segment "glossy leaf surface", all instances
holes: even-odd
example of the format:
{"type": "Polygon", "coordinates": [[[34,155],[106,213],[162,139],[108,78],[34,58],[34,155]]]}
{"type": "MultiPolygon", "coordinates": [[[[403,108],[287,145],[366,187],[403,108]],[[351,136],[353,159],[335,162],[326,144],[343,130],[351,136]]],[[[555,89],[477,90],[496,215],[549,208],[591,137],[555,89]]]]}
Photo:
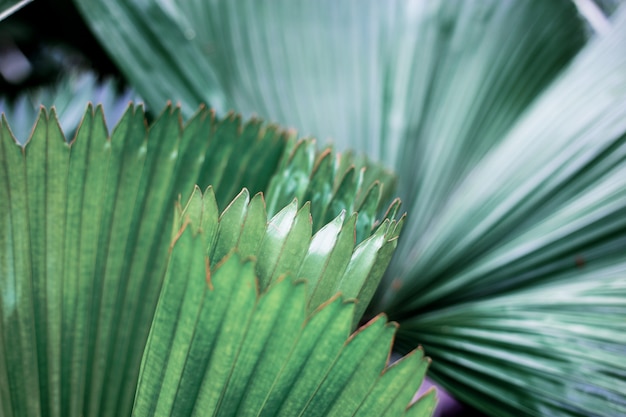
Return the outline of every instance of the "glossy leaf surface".
{"type": "Polygon", "coordinates": [[[308,282],[306,297],[308,314],[339,292],[347,299],[356,300],[354,320],[355,324],[361,318],[393,254],[404,219],[385,218],[369,238],[357,243],[356,237],[357,213],[348,218],[344,212],[313,234],[309,202],[299,209],[296,199],[272,217],[267,216],[262,195],[258,194],[251,200],[248,192],[245,188],[219,216],[212,187],[202,193],[196,188],[185,206],[177,205],[173,234],[175,239],[181,228],[188,224],[196,233],[200,233],[205,245],[205,253],[211,265],[218,263],[235,248],[241,256],[257,258],[255,269],[262,291],[288,274],[308,282]]]}

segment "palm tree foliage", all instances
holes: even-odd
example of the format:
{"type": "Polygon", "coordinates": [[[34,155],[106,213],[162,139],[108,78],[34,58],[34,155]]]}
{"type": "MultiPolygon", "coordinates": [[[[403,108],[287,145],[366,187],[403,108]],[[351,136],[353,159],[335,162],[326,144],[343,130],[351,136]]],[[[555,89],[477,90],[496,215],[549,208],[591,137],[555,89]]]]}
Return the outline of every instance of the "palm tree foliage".
{"type": "Polygon", "coordinates": [[[626,413],[624,351],[626,289],[623,284],[626,263],[626,49],[626,10],[617,10],[608,32],[586,40],[586,29],[570,1],[447,1],[349,2],[169,1],[137,2],[76,0],[86,19],[148,104],[159,105],[169,98],[181,102],[187,115],[200,102],[209,102],[221,112],[234,108],[246,114],[257,114],[322,138],[332,137],[340,148],[352,147],[395,168],[400,174],[399,191],[410,215],[398,250],[371,311],[386,311],[401,323],[397,349],[408,350],[422,342],[435,361],[431,375],[464,400],[493,415],[618,415],[626,413]],[[159,70],[146,74],[146,62],[159,70]]]}
{"type": "MultiPolygon", "coordinates": [[[[200,227],[194,239],[185,222],[179,230],[144,357],[133,414],[137,416],[238,415],[289,416],[297,415],[422,416],[430,415],[434,406],[434,391],[407,408],[424,375],[427,364],[420,351],[415,351],[380,375],[384,368],[395,328],[379,316],[345,342],[352,328],[355,304],[344,303],[336,297],[330,298],[308,319],[305,309],[311,307],[311,292],[302,281],[295,284],[283,273],[268,284],[264,263],[284,272],[290,270],[272,259],[262,256],[264,249],[259,249],[258,263],[251,262],[241,263],[241,255],[229,253],[219,264],[215,271],[207,271],[207,241],[215,242],[216,229],[200,227]],[[254,270],[261,271],[257,281],[254,270]]],[[[202,205],[192,205],[190,215],[208,225],[202,205]]],[[[277,247],[270,239],[263,239],[262,245],[277,247]]],[[[219,227],[227,220],[225,212],[219,227]]],[[[244,228],[254,226],[247,220],[244,228]]],[[[299,242],[308,243],[308,237],[299,242]]]]}
{"type": "Polygon", "coordinates": [[[354,161],[360,169],[357,176],[351,156],[336,156],[327,148],[316,157],[312,140],[296,141],[294,134],[255,120],[244,123],[234,114],[220,119],[204,108],[183,125],[179,109],[169,107],[148,127],[142,107],[130,106],[109,134],[102,108],[89,106],[72,139],[65,138],[53,108],[49,113],[43,108],[28,140],[15,138],[4,116],[0,125],[0,217],[3,221],[0,292],[0,409],[3,416],[71,416],[142,415],[155,399],[158,411],[178,386],[194,381],[221,385],[225,397],[208,407],[202,384],[176,394],[172,415],[183,415],[180,403],[191,416],[190,403],[224,416],[232,411],[234,394],[249,385],[250,410],[273,413],[267,407],[301,407],[303,415],[319,415],[309,405],[322,401],[342,415],[345,401],[364,415],[398,414],[429,415],[434,405],[434,392],[407,408],[428,363],[419,349],[396,366],[384,370],[395,328],[380,316],[346,342],[390,260],[403,221],[396,221],[397,201],[375,225],[385,188],[368,170],[383,174],[383,170],[362,159],[354,161]],[[283,209],[279,204],[289,185],[285,172],[299,181],[294,194],[312,195],[331,189],[330,195],[299,207],[296,200],[283,209]],[[261,367],[274,373],[277,383],[255,392],[255,371],[261,367]],[[315,349],[319,332],[328,332],[329,349],[315,349]],[[250,200],[248,196],[266,190],[278,213],[271,213],[260,193],[250,200]],[[285,351],[266,356],[263,347],[277,342],[285,351]],[[310,219],[318,213],[336,218],[326,226],[310,219]],[[215,346],[217,359],[196,354],[207,346],[215,346]],[[346,304],[337,297],[338,291],[363,302],[346,304]],[[358,200],[365,216],[346,215],[358,200]],[[167,369],[167,380],[151,376],[155,369],[167,369]],[[294,382],[294,392],[278,389],[287,381],[294,382]],[[202,196],[193,185],[210,186],[202,196]],[[297,383],[295,375],[316,375],[297,383]],[[390,396],[384,390],[405,387],[390,396]],[[313,277],[308,287],[298,279],[313,277]],[[240,258],[253,256],[259,260],[242,262],[240,258]],[[380,411],[367,405],[374,399],[380,411]],[[364,354],[366,365],[356,368],[364,354]],[[183,360],[191,369],[177,367],[183,360]],[[367,374],[367,381],[352,379],[367,374]],[[251,325],[259,321],[270,327],[251,325]]]}

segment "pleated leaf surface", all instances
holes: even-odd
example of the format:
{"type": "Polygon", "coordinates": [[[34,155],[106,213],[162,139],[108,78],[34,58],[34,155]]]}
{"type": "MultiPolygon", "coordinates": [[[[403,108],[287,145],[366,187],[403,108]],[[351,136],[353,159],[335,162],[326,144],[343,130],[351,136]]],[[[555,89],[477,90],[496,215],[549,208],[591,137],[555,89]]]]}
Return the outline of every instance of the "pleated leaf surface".
{"type": "Polygon", "coordinates": [[[283,275],[264,290],[257,280],[254,262],[242,260],[239,254],[230,254],[215,267],[209,267],[203,234],[194,236],[188,228],[179,232],[173,251],[143,361],[133,416],[183,416],[201,415],[230,416],[430,416],[434,407],[434,390],[409,407],[411,400],[424,375],[428,363],[421,350],[416,350],[391,367],[386,368],[395,327],[381,315],[350,336],[354,305],[335,297],[323,304],[311,316],[307,314],[306,283],[291,280],[283,275]]]}
{"type": "Polygon", "coordinates": [[[295,199],[272,217],[268,217],[263,196],[259,193],[251,199],[248,191],[244,189],[220,214],[213,190],[210,186],[203,194],[197,187],[185,205],[177,204],[173,233],[174,240],[181,228],[188,224],[197,233],[201,232],[207,258],[212,266],[217,263],[235,248],[242,257],[254,257],[260,289],[264,290],[286,274],[307,281],[307,312],[310,313],[337,293],[341,293],[344,298],[356,301],[354,318],[355,324],[361,318],[379,283],[396,247],[404,219],[385,218],[370,236],[357,244],[356,238],[359,212],[347,217],[345,210],[314,234],[310,205],[307,201],[300,209],[295,199]]]}
{"type": "Polygon", "coordinates": [[[109,134],[101,108],[89,107],[74,137],[69,141],[64,135],[53,110],[49,113],[43,108],[28,140],[16,140],[4,116],[0,125],[0,217],[2,221],[0,269],[0,413],[4,416],[111,416],[129,415],[134,398],[140,362],[166,268],[173,227],[174,202],[193,192],[193,185],[213,186],[216,203],[225,207],[244,184],[255,193],[263,191],[279,169],[283,152],[289,150],[290,134],[256,120],[244,123],[234,114],[218,121],[211,111],[202,109],[183,126],[178,108],[168,107],[148,128],[142,108],[131,106],[109,134]]]}
{"type": "Polygon", "coordinates": [[[611,32],[593,39],[573,62],[531,107],[503,140],[459,185],[437,217],[412,249],[400,247],[397,259],[415,260],[390,267],[397,284],[388,288],[381,304],[403,324],[398,344],[407,350],[418,339],[436,363],[431,374],[465,400],[478,405],[493,415],[620,415],[626,412],[624,348],[626,294],[623,283],[626,276],[626,53],[626,8],[616,14],[611,32]],[[455,380],[466,384],[462,390],[455,380]]]}

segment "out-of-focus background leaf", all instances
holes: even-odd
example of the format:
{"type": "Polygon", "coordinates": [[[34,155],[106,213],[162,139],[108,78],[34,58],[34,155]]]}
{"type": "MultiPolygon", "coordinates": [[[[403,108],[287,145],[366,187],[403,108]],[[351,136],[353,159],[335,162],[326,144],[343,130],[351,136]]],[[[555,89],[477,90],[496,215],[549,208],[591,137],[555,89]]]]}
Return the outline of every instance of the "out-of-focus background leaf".
{"type": "Polygon", "coordinates": [[[0,91],[11,96],[22,92],[24,88],[54,83],[59,78],[72,72],[91,70],[103,77],[120,74],[118,70],[89,29],[71,0],[35,0],[4,20],[0,21],[0,91]]]}
{"type": "Polygon", "coordinates": [[[18,141],[23,144],[30,134],[42,106],[49,107],[55,106],[59,121],[67,140],[72,140],[83,117],[88,103],[102,106],[107,118],[107,124],[111,127],[115,126],[127,109],[130,102],[140,101],[136,93],[129,89],[121,90],[119,84],[114,79],[110,78],[99,81],[96,74],[90,72],[72,73],[65,75],[56,83],[27,89],[15,97],[0,96],[0,113],[4,113],[10,123],[11,130],[18,141]]]}
{"type": "Polygon", "coordinates": [[[626,9],[619,10],[609,32],[591,40],[559,78],[532,104],[500,144],[473,169],[450,196],[448,205],[426,229],[422,241],[413,247],[402,247],[395,260],[415,259],[410,263],[390,267],[398,287],[389,287],[381,303],[404,324],[397,345],[407,347],[420,339],[435,357],[431,375],[467,401],[478,404],[492,415],[519,415],[519,410],[530,415],[620,415],[626,413],[624,351],[626,288],[623,281],[626,274],[626,46],[626,9]],[[468,381],[465,389],[454,388],[458,380],[468,381]],[[518,392],[517,399],[506,393],[518,392]]]}
{"type": "Polygon", "coordinates": [[[26,140],[42,105],[48,107],[55,106],[65,133],[71,139],[88,103],[104,105],[109,126],[115,125],[131,100],[140,101],[139,97],[125,82],[114,65],[90,31],[71,0],[40,0],[28,5],[0,23],[0,111],[9,117],[13,131],[18,140],[26,140]]]}

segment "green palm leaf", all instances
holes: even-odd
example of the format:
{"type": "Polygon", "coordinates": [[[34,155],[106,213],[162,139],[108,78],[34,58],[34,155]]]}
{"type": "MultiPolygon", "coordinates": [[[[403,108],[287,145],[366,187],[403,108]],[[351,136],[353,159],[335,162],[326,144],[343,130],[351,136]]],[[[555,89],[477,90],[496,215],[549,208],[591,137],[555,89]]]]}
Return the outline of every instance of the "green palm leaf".
{"type": "Polygon", "coordinates": [[[604,270],[624,267],[624,179],[624,78],[624,12],[615,18],[616,31],[589,43],[564,74],[560,74],[584,43],[586,29],[570,1],[426,2],[265,3],[261,2],[166,2],[93,4],[77,0],[93,29],[149,103],[175,98],[191,109],[200,101],[209,101],[222,111],[231,108],[257,114],[338,142],[340,147],[354,147],[398,169],[400,194],[407,203],[411,216],[374,311],[386,310],[402,322],[399,347],[406,350],[423,341],[435,353],[435,376],[465,400],[494,415],[590,414],[611,415],[622,407],[625,398],[606,388],[624,376],[620,334],[624,332],[620,310],[608,309],[605,323],[579,332],[571,323],[579,316],[556,302],[551,319],[561,331],[544,344],[546,330],[523,318],[536,310],[532,296],[541,296],[549,306],[551,292],[542,290],[551,284],[588,306],[590,318],[606,300],[573,290],[581,276],[592,277],[599,293],[619,276],[604,270]],[[455,317],[468,317],[463,326],[489,331],[494,323],[485,317],[502,317],[501,334],[462,341],[463,325],[453,326],[455,317]],[[174,83],[153,88],[138,64],[141,60],[158,62],[163,71],[154,77],[170,77],[174,83]],[[520,332],[531,340],[507,356],[508,345],[499,342],[503,333],[520,332]],[[559,349],[567,343],[598,348],[598,355],[578,355],[559,349]],[[514,300],[516,306],[508,313],[498,310],[494,300],[514,300]],[[575,369],[598,369],[582,385],[575,369]],[[131,40],[120,48],[116,39],[131,40]]]}
{"type": "Polygon", "coordinates": [[[205,238],[195,237],[187,230],[177,239],[144,358],[133,416],[237,415],[264,416],[309,416],[350,415],[369,416],[430,415],[434,406],[434,392],[407,409],[426,369],[427,362],[420,351],[412,353],[382,375],[395,328],[378,317],[346,341],[351,329],[354,305],[335,298],[323,304],[309,320],[305,311],[307,301],[305,285],[293,282],[283,276],[263,291],[263,283],[257,282],[254,271],[261,269],[250,262],[241,263],[239,255],[228,255],[215,270],[207,270],[205,238]]]}
{"type": "MultiPolygon", "coordinates": [[[[68,415],[129,415],[133,402],[139,367],[166,269],[174,219],[172,208],[178,196],[193,191],[193,184],[212,185],[217,192],[211,197],[215,208],[231,200],[232,181],[240,181],[256,193],[267,188],[274,174],[280,175],[282,153],[300,145],[289,145],[288,134],[255,120],[244,124],[234,115],[218,121],[211,111],[201,110],[182,127],[179,110],[168,107],[148,129],[142,108],[130,107],[109,135],[101,108],[88,108],[73,140],[66,140],[54,112],[42,111],[30,137],[24,146],[14,138],[4,117],[0,126],[0,212],[4,225],[0,240],[4,249],[0,257],[1,313],[0,347],[0,408],[5,416],[68,415]],[[237,164],[238,160],[250,159],[250,152],[262,163],[237,164]]],[[[353,253],[355,237],[339,250],[342,258],[359,260],[359,251],[375,253],[382,265],[388,264],[400,227],[390,218],[373,230],[353,253]]],[[[369,295],[383,271],[374,264],[357,270],[320,267],[328,277],[350,276],[362,282],[364,290],[353,289],[354,296],[369,295]]],[[[219,224],[216,217],[208,224],[222,232],[216,239],[216,247],[225,252],[236,246],[234,207],[246,198],[239,196],[222,215],[219,224]]],[[[312,228],[306,206],[298,217],[308,230],[287,241],[307,254],[312,228]]],[[[243,212],[254,212],[254,230],[266,231],[263,201],[257,197],[254,210],[243,207],[243,212]]],[[[278,214],[268,227],[291,228],[289,221],[279,222],[295,212],[294,204],[278,214]]],[[[287,249],[274,260],[287,274],[291,255],[287,249]]],[[[260,250],[274,251],[269,239],[280,241],[280,236],[270,236],[260,250]]],[[[281,276],[281,271],[271,267],[269,256],[264,266],[281,276]]],[[[321,182],[337,183],[331,172],[321,182]]],[[[341,236],[341,225],[334,224],[333,231],[341,236]]]]}
{"type": "MultiPolygon", "coordinates": [[[[474,169],[451,196],[448,210],[443,210],[414,249],[421,257],[410,265],[392,267],[401,278],[383,301],[396,317],[404,317],[399,343],[405,350],[418,338],[438,361],[431,374],[464,398],[497,415],[518,415],[520,409],[530,415],[619,415],[626,412],[624,350],[626,292],[622,283],[626,269],[626,55],[617,53],[626,40],[626,8],[617,15],[612,32],[591,42],[562,75],[529,110],[498,147],[474,169]],[[480,378],[484,384],[461,390],[453,386],[454,377],[466,381],[480,378]],[[509,398],[503,394],[519,390],[531,393],[535,401],[509,398]],[[498,393],[496,402],[482,399],[488,393],[498,393]],[[420,281],[409,278],[420,275],[420,281]]],[[[398,256],[409,256],[408,248],[398,256]]]]}
{"type": "Polygon", "coordinates": [[[626,370],[623,364],[626,342],[626,327],[623,319],[626,315],[626,267],[623,263],[594,268],[575,275],[565,273],[553,275],[555,281],[483,300],[460,304],[421,315],[402,323],[404,331],[398,342],[400,348],[409,351],[415,338],[422,340],[429,354],[437,358],[429,374],[464,401],[482,404],[482,408],[489,413],[505,416],[515,416],[522,412],[529,415],[561,415],[616,416],[625,414],[626,370]],[[468,385],[460,391],[457,386],[459,379],[468,385]],[[510,392],[519,392],[519,398],[511,397],[510,392]]]}
{"type": "Polygon", "coordinates": [[[362,316],[390,260],[397,243],[403,220],[385,219],[376,229],[374,233],[355,247],[355,241],[358,214],[347,217],[344,211],[312,236],[311,206],[308,202],[298,210],[297,199],[268,220],[263,196],[259,193],[251,200],[248,192],[245,188],[220,215],[212,188],[208,188],[203,196],[197,187],[184,208],[177,204],[174,240],[181,229],[190,223],[196,233],[202,232],[206,255],[212,265],[219,261],[235,248],[242,257],[257,257],[256,271],[262,291],[288,273],[308,281],[307,310],[309,314],[335,294],[340,293],[348,299],[357,300],[354,319],[358,321],[362,316]]]}

